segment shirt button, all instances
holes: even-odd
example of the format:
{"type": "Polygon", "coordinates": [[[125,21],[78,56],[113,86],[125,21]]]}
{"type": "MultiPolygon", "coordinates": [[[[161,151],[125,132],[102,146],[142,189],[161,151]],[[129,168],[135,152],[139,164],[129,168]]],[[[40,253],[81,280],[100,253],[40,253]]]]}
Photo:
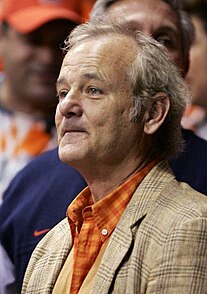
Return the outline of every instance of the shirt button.
{"type": "Polygon", "coordinates": [[[101,232],[103,236],[106,236],[108,233],[107,229],[102,229],[102,232],[101,232]]]}

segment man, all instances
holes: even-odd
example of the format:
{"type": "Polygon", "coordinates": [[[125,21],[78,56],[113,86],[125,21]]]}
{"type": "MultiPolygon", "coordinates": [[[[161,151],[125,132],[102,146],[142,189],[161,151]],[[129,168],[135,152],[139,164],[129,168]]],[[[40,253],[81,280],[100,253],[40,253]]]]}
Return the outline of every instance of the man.
{"type": "Polygon", "coordinates": [[[32,158],[38,155],[43,151],[56,146],[56,132],[54,126],[54,114],[57,101],[54,83],[55,84],[62,60],[62,54],[59,47],[63,40],[71,29],[77,24],[81,22],[81,17],[78,11],[78,4],[74,1],[65,0],[55,1],[48,0],[44,1],[34,0],[25,1],[1,0],[0,23],[0,53],[4,66],[4,77],[0,89],[0,119],[1,123],[0,136],[0,203],[2,199],[2,194],[17,171],[27,164],[32,158]]]}
{"type": "MultiPolygon", "coordinates": [[[[57,149],[48,153],[42,155],[38,162],[34,161],[16,177],[12,185],[5,194],[4,202],[0,210],[0,237],[5,248],[11,259],[14,263],[16,272],[21,266],[23,273],[27,265],[28,259],[31,254],[34,247],[44,234],[34,238],[34,231],[38,228],[40,230],[53,227],[65,213],[66,208],[72,198],[69,190],[70,175],[66,172],[66,168],[63,169],[60,162],[57,158],[57,149]],[[22,215],[26,215],[29,210],[30,212],[27,218],[32,220],[36,219],[35,225],[28,227],[26,223],[22,223],[22,215]],[[46,203],[47,213],[42,214],[42,207],[41,203],[46,203]],[[59,217],[52,212],[57,210],[57,205],[60,212],[62,210],[59,217]],[[31,204],[37,201],[38,198],[39,203],[30,210],[31,204]],[[50,166],[49,162],[55,162],[55,170],[50,166]],[[49,201],[51,196],[53,199],[58,198],[58,204],[54,201],[49,201]],[[47,175],[42,179],[42,174],[47,175]],[[15,246],[15,244],[21,244],[21,246],[15,246]],[[39,173],[40,168],[43,174],[39,173]],[[17,229],[22,226],[22,230],[17,229]],[[21,250],[21,248],[26,248],[26,250],[21,250]],[[56,188],[58,184],[58,193],[56,188]],[[38,187],[45,187],[44,189],[38,187]]],[[[178,66],[185,69],[182,70],[183,75],[187,71],[188,63],[188,52],[191,44],[192,26],[190,21],[181,10],[179,6],[175,6],[176,1],[161,1],[159,0],[149,1],[133,0],[138,6],[132,6],[132,1],[110,1],[111,4],[116,2],[116,8],[119,5],[121,10],[115,10],[120,17],[124,11],[125,17],[136,20],[139,19],[139,24],[138,28],[149,34],[167,47],[170,55],[174,59],[179,60],[178,66]],[[155,26],[158,28],[154,31],[146,31],[148,27],[154,28],[155,26]],[[126,4],[123,11],[122,4],[126,4]],[[179,36],[185,36],[185,38],[179,38],[179,36]],[[148,13],[145,12],[148,7],[148,13]]],[[[184,131],[183,134],[185,141],[184,152],[175,160],[170,162],[171,166],[179,179],[187,182],[200,192],[207,194],[207,187],[206,183],[207,171],[207,166],[202,163],[207,162],[207,143],[192,134],[192,132],[184,131]]],[[[113,7],[108,4],[104,12],[100,9],[100,13],[97,13],[97,7],[109,1],[97,1],[95,6],[92,12],[96,10],[96,15],[104,15],[108,13],[108,9],[112,12],[113,7]]]]}
{"type": "Polygon", "coordinates": [[[97,21],[80,26],[75,29],[66,43],[67,52],[62,65],[57,83],[57,90],[59,101],[56,112],[56,124],[58,133],[59,155],[62,160],[78,169],[86,180],[88,187],[81,192],[68,208],[67,217],[48,233],[37,246],[30,261],[25,277],[22,293],[30,294],[35,293],[136,293],[204,293],[207,286],[207,198],[184,183],[177,182],[170,169],[166,160],[177,152],[181,146],[180,122],[185,105],[186,87],[176,68],[161,45],[152,39],[128,27],[126,23],[110,23],[97,21]]]}

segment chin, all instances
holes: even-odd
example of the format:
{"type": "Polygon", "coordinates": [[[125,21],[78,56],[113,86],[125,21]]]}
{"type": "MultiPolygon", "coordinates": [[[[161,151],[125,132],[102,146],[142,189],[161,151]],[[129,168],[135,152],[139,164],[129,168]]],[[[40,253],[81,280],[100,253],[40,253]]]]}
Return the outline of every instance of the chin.
{"type": "Polygon", "coordinates": [[[65,149],[67,148],[63,148],[59,147],[59,157],[61,161],[66,162],[68,161],[68,156],[69,158],[68,151],[65,149]]]}
{"type": "Polygon", "coordinates": [[[80,154],[77,149],[73,152],[72,148],[69,148],[65,146],[66,147],[59,147],[59,157],[61,161],[75,167],[81,158],[80,154]]]}

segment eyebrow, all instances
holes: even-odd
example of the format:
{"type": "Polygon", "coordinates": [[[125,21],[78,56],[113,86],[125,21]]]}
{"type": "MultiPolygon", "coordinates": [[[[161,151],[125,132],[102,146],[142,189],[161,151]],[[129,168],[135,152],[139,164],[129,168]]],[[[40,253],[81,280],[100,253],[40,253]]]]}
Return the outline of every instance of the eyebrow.
{"type": "Polygon", "coordinates": [[[104,80],[99,74],[95,73],[87,73],[83,74],[83,77],[89,80],[91,79],[99,81],[104,81],[104,80]]]}
{"type": "Polygon", "coordinates": [[[61,84],[63,84],[67,81],[66,80],[65,78],[58,78],[56,82],[56,87],[61,84]]]}
{"type": "MultiPolygon", "coordinates": [[[[88,80],[92,80],[91,79],[103,82],[104,81],[106,80],[99,75],[100,74],[94,73],[85,73],[81,76],[84,78],[88,80]]],[[[56,87],[61,84],[67,83],[67,79],[63,77],[59,77],[61,78],[58,78],[56,83],[56,87]]]]}
{"type": "MultiPolygon", "coordinates": [[[[153,31],[151,35],[153,36],[153,34],[159,32],[164,33],[164,32],[168,33],[172,33],[178,35],[179,37],[179,32],[176,26],[174,25],[167,24],[163,24],[163,25],[157,28],[153,31]]],[[[128,20],[127,22],[130,27],[134,30],[136,30],[134,31],[140,30],[140,26],[142,26],[142,23],[136,20],[128,20]]]]}
{"type": "Polygon", "coordinates": [[[178,37],[180,34],[180,32],[175,28],[171,26],[165,25],[166,26],[162,26],[155,30],[153,33],[157,34],[161,34],[168,33],[172,34],[178,37]]]}

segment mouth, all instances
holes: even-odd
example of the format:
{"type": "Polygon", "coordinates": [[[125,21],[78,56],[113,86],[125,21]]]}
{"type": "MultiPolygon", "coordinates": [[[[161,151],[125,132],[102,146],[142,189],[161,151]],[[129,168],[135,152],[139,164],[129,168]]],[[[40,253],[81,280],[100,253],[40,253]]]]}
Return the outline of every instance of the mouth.
{"type": "Polygon", "coordinates": [[[66,134],[81,133],[85,133],[86,131],[82,128],[71,128],[63,130],[62,136],[65,136],[66,134]]]}
{"type": "Polygon", "coordinates": [[[62,133],[61,134],[60,139],[62,146],[66,145],[77,144],[78,142],[79,146],[81,141],[86,138],[87,134],[86,130],[85,130],[82,128],[72,128],[68,129],[64,129],[62,133]]]}

